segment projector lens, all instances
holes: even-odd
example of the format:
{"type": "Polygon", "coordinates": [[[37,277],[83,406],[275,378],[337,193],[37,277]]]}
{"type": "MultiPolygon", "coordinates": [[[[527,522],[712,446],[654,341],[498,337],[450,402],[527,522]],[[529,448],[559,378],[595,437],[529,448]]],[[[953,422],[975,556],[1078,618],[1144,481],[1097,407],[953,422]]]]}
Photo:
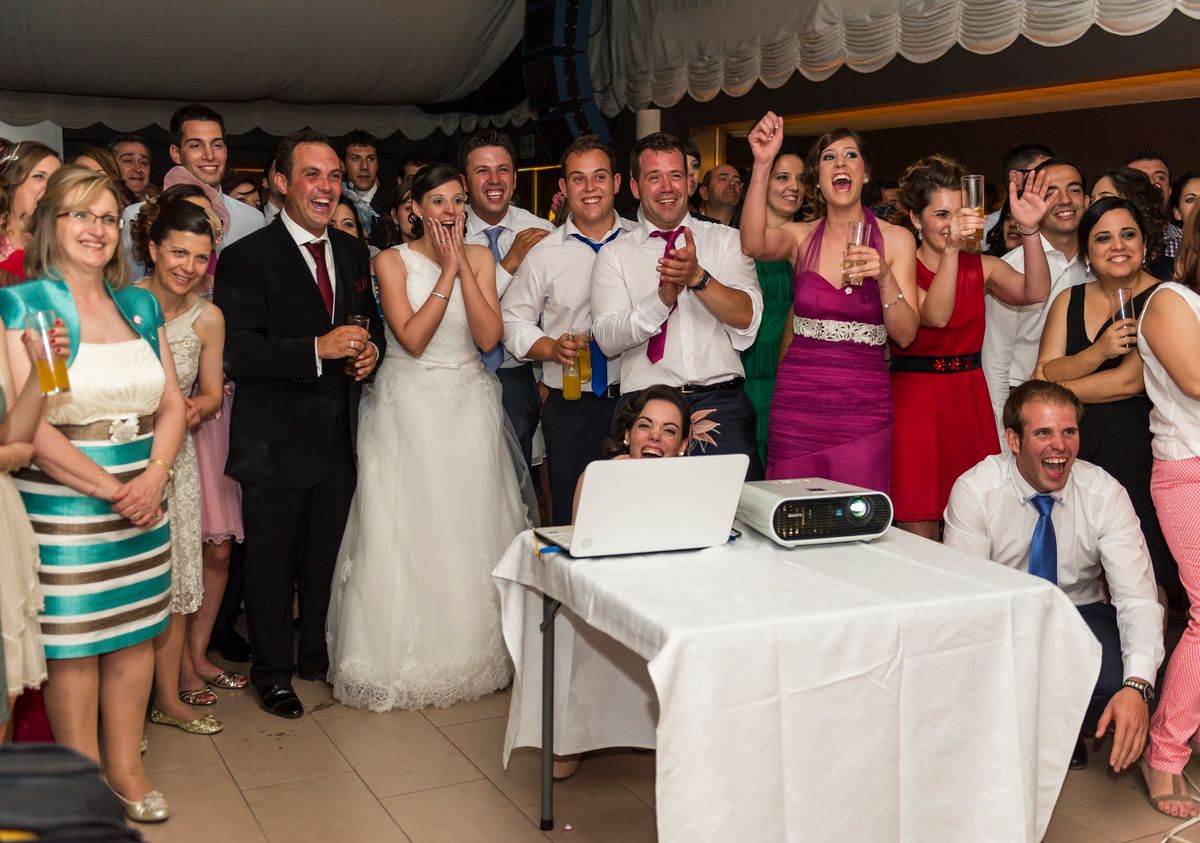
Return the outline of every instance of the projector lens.
{"type": "Polygon", "coordinates": [[[869,501],[863,498],[857,497],[849,500],[847,509],[850,520],[856,522],[860,522],[865,519],[870,515],[871,507],[869,501]]]}

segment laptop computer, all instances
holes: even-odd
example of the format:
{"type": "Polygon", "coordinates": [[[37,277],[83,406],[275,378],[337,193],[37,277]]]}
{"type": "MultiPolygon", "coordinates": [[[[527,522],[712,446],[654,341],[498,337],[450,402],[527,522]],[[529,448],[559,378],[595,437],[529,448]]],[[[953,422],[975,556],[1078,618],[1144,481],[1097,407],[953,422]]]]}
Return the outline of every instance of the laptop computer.
{"type": "Polygon", "coordinates": [[[628,459],[591,462],[585,472],[574,526],[535,528],[535,535],[576,557],[587,557],[704,548],[728,542],[749,461],[745,454],[703,455],[663,459],[628,459]]]}

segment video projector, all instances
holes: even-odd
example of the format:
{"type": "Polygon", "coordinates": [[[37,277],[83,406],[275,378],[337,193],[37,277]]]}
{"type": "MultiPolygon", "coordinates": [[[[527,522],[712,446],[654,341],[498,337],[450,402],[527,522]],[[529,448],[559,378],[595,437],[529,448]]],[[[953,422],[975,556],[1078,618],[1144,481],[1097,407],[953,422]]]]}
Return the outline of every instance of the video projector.
{"type": "Polygon", "coordinates": [[[744,484],[737,512],[740,521],[780,545],[787,547],[853,541],[870,541],[881,537],[891,524],[893,515],[892,503],[886,494],[820,478],[799,478],[767,481],[751,481],[744,484]]]}

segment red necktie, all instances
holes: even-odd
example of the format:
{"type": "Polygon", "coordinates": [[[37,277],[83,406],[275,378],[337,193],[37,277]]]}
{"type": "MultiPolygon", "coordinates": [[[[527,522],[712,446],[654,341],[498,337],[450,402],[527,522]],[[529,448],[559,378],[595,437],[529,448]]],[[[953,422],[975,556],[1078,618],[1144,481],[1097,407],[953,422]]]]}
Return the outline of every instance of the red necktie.
{"type": "Polygon", "coordinates": [[[319,292],[332,319],[333,315],[333,289],[326,262],[325,247],[324,241],[314,241],[304,244],[314,259],[316,267],[316,279],[319,292]]]}
{"type": "MultiPolygon", "coordinates": [[[[649,339],[647,349],[647,356],[650,362],[655,364],[661,360],[664,354],[668,322],[670,314],[675,311],[677,304],[673,303],[668,314],[668,319],[661,324],[659,333],[649,339]]],[[[665,240],[664,257],[670,257],[670,253],[675,247],[676,242],[684,230],[683,225],[671,231],[652,231],[649,236],[665,240]]],[[[664,285],[660,275],[659,289],[664,285]]]]}

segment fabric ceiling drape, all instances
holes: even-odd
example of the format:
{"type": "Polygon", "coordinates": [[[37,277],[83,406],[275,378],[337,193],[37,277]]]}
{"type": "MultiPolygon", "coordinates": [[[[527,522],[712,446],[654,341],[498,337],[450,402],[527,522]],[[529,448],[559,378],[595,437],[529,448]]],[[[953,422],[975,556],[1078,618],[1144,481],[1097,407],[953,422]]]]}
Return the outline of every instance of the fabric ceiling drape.
{"type": "Polygon", "coordinates": [[[262,3],[216,0],[198,4],[184,0],[115,0],[99,3],[42,0],[4,3],[0,17],[0,121],[23,125],[47,120],[74,129],[100,122],[123,132],[154,124],[165,126],[178,104],[199,100],[221,110],[231,134],[259,128],[280,135],[307,125],[332,135],[361,127],[383,137],[398,130],[413,138],[485,125],[525,122],[530,117],[524,104],[498,115],[429,114],[414,105],[453,102],[475,91],[501,64],[522,37],[525,0],[455,0],[451,3],[398,3],[387,0],[358,0],[350,5],[308,2],[262,3]]]}
{"type": "Polygon", "coordinates": [[[1136,35],[1159,25],[1173,10],[1200,19],[1200,0],[790,0],[614,0],[609,4],[595,4],[589,57],[597,102],[610,117],[623,108],[670,107],[687,95],[704,102],[723,92],[738,97],[759,81],[771,88],[782,86],[796,71],[815,81],[827,79],[843,64],[863,73],[878,70],[898,55],[919,64],[935,60],[956,44],[982,55],[1002,51],[1021,35],[1042,46],[1060,46],[1081,37],[1093,24],[1118,35],[1136,35]]]}

